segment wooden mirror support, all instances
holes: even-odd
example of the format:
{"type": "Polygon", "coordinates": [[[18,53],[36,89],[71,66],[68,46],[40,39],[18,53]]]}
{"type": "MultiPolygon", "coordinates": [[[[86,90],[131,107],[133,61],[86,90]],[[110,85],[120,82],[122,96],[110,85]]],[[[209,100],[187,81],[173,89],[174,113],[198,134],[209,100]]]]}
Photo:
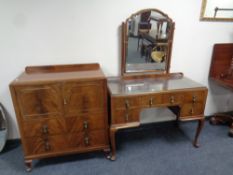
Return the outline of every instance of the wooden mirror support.
{"type": "Polygon", "coordinates": [[[122,23],[122,50],[121,73],[122,76],[144,74],[168,74],[169,72],[173,40],[173,36],[175,25],[173,21],[168,15],[161,11],[157,9],[143,9],[133,14],[122,23]]]}

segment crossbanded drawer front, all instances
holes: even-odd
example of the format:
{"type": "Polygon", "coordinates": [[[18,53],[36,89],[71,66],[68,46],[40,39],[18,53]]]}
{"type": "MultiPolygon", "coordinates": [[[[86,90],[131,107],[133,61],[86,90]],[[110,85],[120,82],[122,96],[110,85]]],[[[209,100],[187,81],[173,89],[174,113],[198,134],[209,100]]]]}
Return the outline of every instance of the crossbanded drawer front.
{"type": "Polygon", "coordinates": [[[167,94],[163,94],[162,101],[163,104],[169,105],[171,106],[181,104],[183,100],[183,95],[180,93],[165,93],[167,94]]]}
{"type": "Polygon", "coordinates": [[[66,117],[66,121],[67,129],[69,133],[74,132],[88,131],[95,130],[103,129],[105,128],[107,124],[105,120],[105,115],[102,113],[94,113],[92,114],[84,115],[81,117],[66,117]]]}
{"type": "Polygon", "coordinates": [[[130,109],[140,106],[140,101],[138,97],[116,97],[118,98],[113,98],[112,101],[112,108],[115,109],[130,109]]]}
{"type": "Polygon", "coordinates": [[[112,118],[110,119],[112,119],[111,123],[114,124],[120,124],[124,123],[135,122],[139,121],[139,116],[140,112],[139,109],[134,109],[132,110],[114,110],[112,114],[112,118]]]}
{"type": "Polygon", "coordinates": [[[95,130],[97,131],[84,132],[74,133],[70,134],[67,136],[69,140],[69,144],[71,148],[76,149],[74,148],[79,148],[79,149],[91,147],[104,146],[108,144],[106,132],[106,130],[95,130]]]}
{"type": "Polygon", "coordinates": [[[200,102],[204,102],[204,101],[206,97],[206,92],[204,91],[195,91],[197,92],[193,91],[195,92],[186,92],[184,96],[184,102],[195,103],[200,102]]]}
{"type": "Polygon", "coordinates": [[[56,119],[39,119],[29,120],[22,122],[23,132],[24,136],[27,137],[39,136],[52,135],[62,134],[67,132],[65,120],[64,118],[58,118],[56,119]]]}
{"type": "Polygon", "coordinates": [[[152,95],[148,95],[142,96],[139,98],[140,102],[140,107],[154,107],[161,104],[162,102],[162,95],[160,94],[154,94],[152,95]]]}
{"type": "Polygon", "coordinates": [[[66,135],[54,135],[56,136],[39,137],[35,137],[25,138],[24,141],[27,144],[24,144],[26,148],[26,155],[33,155],[47,153],[61,152],[69,148],[67,137],[66,135]]]}
{"type": "Polygon", "coordinates": [[[187,103],[189,104],[184,104],[181,108],[180,117],[188,117],[193,116],[193,117],[204,114],[204,104],[202,103],[197,103],[193,104],[191,103],[187,103]]]}

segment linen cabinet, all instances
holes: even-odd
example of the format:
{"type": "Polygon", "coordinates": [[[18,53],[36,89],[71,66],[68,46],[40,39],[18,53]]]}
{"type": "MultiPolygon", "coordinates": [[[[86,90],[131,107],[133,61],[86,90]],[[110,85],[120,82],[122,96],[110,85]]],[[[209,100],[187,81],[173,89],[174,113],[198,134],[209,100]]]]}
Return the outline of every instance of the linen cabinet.
{"type": "Polygon", "coordinates": [[[100,68],[99,64],[95,63],[91,64],[59,65],[45,66],[34,66],[26,67],[24,72],[10,84],[10,88],[19,128],[23,147],[27,171],[30,171],[32,167],[32,160],[68,154],[87,152],[98,150],[109,151],[107,107],[106,79],[100,68]]]}

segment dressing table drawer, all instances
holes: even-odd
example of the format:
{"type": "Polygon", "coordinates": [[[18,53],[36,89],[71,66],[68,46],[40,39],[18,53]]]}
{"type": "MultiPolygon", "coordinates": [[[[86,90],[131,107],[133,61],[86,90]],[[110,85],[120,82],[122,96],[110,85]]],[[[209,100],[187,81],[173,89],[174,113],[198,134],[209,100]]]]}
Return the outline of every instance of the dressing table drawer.
{"type": "Polygon", "coordinates": [[[167,94],[163,94],[162,101],[163,104],[170,105],[177,105],[182,103],[184,97],[183,96],[181,93],[165,93],[167,94]]]}
{"type": "Polygon", "coordinates": [[[110,119],[112,119],[111,124],[120,124],[124,123],[133,122],[139,121],[139,117],[140,113],[139,109],[135,109],[131,110],[114,110],[112,114],[112,118],[110,119]]]}
{"type": "Polygon", "coordinates": [[[202,103],[196,103],[194,104],[190,103],[186,103],[188,104],[184,104],[181,108],[180,115],[181,118],[189,117],[191,116],[195,117],[199,115],[203,115],[204,113],[204,106],[206,106],[202,103]]]}
{"type": "Polygon", "coordinates": [[[137,97],[116,97],[118,98],[114,98],[112,101],[112,107],[115,109],[129,109],[134,108],[140,105],[139,102],[139,98],[137,97]]]}
{"type": "Polygon", "coordinates": [[[154,107],[159,105],[162,104],[162,95],[160,94],[154,94],[152,95],[148,95],[140,97],[140,107],[154,107]]]}
{"type": "Polygon", "coordinates": [[[206,96],[206,92],[204,91],[195,91],[191,92],[186,92],[184,96],[184,102],[195,103],[202,102],[204,101],[206,96]]]}

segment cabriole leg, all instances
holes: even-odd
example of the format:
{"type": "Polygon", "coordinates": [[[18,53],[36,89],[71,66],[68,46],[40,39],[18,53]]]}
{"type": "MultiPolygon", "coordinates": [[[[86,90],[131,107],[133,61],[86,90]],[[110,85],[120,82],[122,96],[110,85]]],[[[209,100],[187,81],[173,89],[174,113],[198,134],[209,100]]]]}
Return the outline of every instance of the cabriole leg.
{"type": "Polygon", "coordinates": [[[112,127],[110,129],[110,135],[111,149],[111,158],[110,158],[112,161],[116,159],[116,147],[115,138],[115,134],[117,130],[116,128],[112,127]]]}
{"type": "Polygon", "coordinates": [[[110,153],[110,148],[105,148],[107,149],[103,149],[103,151],[105,155],[106,158],[109,159],[111,158],[110,153]]]}
{"type": "Polygon", "coordinates": [[[32,160],[25,160],[25,163],[26,171],[29,172],[32,170],[32,160]]]}
{"type": "Polygon", "coordinates": [[[202,129],[204,125],[205,120],[204,119],[200,119],[199,121],[198,119],[198,124],[195,136],[193,143],[193,146],[197,148],[199,147],[198,140],[198,138],[202,129]]]}

